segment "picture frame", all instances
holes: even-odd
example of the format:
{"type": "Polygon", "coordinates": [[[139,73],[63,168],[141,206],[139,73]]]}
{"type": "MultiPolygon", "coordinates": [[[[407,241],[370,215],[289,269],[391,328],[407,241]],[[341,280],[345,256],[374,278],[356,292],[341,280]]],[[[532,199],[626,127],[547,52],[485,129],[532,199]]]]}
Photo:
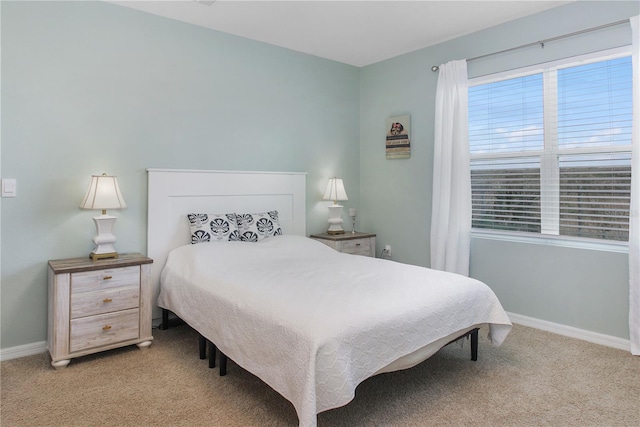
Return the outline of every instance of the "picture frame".
{"type": "Polygon", "coordinates": [[[393,116],[386,119],[386,159],[405,159],[410,158],[411,154],[410,139],[410,115],[402,115],[398,116],[393,116]]]}

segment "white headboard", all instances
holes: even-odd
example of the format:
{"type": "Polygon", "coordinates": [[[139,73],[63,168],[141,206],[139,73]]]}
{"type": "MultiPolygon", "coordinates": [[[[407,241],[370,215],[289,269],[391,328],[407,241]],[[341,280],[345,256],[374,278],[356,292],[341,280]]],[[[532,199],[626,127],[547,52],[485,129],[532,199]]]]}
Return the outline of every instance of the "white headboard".
{"type": "Polygon", "coordinates": [[[148,169],[148,210],[147,255],[154,260],[151,279],[154,317],[158,317],[160,313],[155,304],[159,291],[160,275],[170,251],[176,247],[190,243],[190,234],[186,213],[241,213],[262,212],[277,210],[279,214],[279,221],[285,234],[306,235],[306,173],[187,170],[161,169],[148,169]]]}

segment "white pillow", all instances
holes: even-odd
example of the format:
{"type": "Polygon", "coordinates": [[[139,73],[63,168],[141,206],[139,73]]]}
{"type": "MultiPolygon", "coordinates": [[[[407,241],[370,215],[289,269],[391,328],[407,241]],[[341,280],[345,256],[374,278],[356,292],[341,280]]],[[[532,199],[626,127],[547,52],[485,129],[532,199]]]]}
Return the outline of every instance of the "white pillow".
{"type": "Polygon", "coordinates": [[[282,235],[282,229],[278,220],[278,211],[270,211],[265,213],[236,214],[237,222],[241,241],[255,242],[277,235],[282,235]]]}
{"type": "Polygon", "coordinates": [[[238,226],[235,213],[227,214],[213,214],[191,213],[187,215],[191,233],[191,243],[194,244],[208,242],[237,241],[239,238],[238,226]]]}

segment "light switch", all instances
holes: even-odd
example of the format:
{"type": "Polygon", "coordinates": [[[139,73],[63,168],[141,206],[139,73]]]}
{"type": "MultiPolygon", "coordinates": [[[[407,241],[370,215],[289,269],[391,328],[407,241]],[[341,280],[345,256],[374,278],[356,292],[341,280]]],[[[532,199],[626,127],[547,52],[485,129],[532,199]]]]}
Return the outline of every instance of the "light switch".
{"type": "Polygon", "coordinates": [[[16,179],[2,179],[2,182],[1,187],[2,185],[1,196],[4,197],[16,197],[16,179]]]}

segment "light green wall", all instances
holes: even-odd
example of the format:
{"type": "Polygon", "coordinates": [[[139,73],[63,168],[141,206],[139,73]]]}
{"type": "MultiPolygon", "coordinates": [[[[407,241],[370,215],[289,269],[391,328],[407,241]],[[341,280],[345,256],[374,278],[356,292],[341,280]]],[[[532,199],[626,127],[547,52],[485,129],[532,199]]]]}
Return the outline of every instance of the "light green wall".
{"type": "Polygon", "coordinates": [[[95,230],[92,218],[97,213],[78,209],[92,175],[104,172],[117,175],[128,209],[110,212],[119,217],[115,226],[116,248],[122,252],[146,252],[146,168],[307,171],[307,232],[312,233],[326,230],[327,204],[320,199],[328,178],[337,175],[343,177],[350,200],[344,206],[359,206],[359,72],[357,68],[102,2],[1,2],[2,36],[2,178],[17,178],[18,198],[2,199],[1,234],[1,349],[46,340],[47,316],[46,260],[88,255],[95,230]]]}
{"type": "MultiPolygon", "coordinates": [[[[434,105],[437,77],[429,68],[451,60],[470,58],[628,18],[640,14],[640,2],[584,2],[580,1],[363,68],[361,72],[360,129],[361,209],[364,213],[362,229],[376,231],[379,247],[390,243],[395,260],[428,267],[430,256],[429,243],[431,212],[434,105]],[[385,117],[411,113],[411,158],[407,160],[386,160],[384,151],[385,117]]],[[[474,239],[472,243],[471,275],[487,283],[495,291],[507,311],[535,318],[628,339],[628,256],[624,254],[474,239]]],[[[547,44],[543,49],[536,47],[472,62],[468,66],[471,77],[594,51],[631,44],[630,26],[624,25],[547,44]]]]}
{"type": "MultiPolygon", "coordinates": [[[[328,177],[342,175],[350,198],[345,207],[359,207],[359,230],[377,232],[379,246],[390,243],[396,261],[428,266],[429,250],[434,103],[437,76],[429,67],[454,59],[468,58],[640,14],[637,2],[578,2],[360,69],[105,3],[85,2],[1,2],[2,125],[1,176],[18,179],[18,198],[1,200],[1,349],[46,340],[46,260],[88,254],[94,232],[91,212],[77,209],[92,174],[106,172],[118,175],[128,209],[111,213],[119,217],[116,227],[117,250],[146,252],[146,167],[177,168],[308,171],[307,232],[320,232],[326,228],[326,203],[318,200],[328,177]],[[385,160],[384,149],[385,117],[412,114],[412,157],[407,160],[385,160]]],[[[626,255],[532,245],[476,240],[472,243],[471,274],[490,284],[510,312],[608,334],[628,339],[628,272],[626,255]]],[[[470,63],[471,76],[565,56],[629,43],[630,32],[621,27],[509,55],[470,63]]]]}

